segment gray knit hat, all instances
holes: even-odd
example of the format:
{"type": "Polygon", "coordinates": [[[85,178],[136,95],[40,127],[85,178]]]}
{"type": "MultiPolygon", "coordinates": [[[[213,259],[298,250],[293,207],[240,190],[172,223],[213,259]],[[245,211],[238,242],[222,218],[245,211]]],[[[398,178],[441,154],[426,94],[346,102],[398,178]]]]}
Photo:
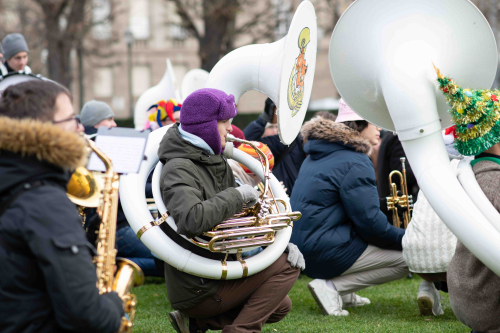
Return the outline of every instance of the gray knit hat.
{"type": "Polygon", "coordinates": [[[115,115],[111,108],[107,103],[94,100],[92,100],[85,103],[82,109],[80,117],[81,122],[83,126],[90,127],[96,125],[103,120],[115,117],[115,115]]]}
{"type": "Polygon", "coordinates": [[[6,35],[2,41],[2,45],[4,50],[4,57],[7,61],[18,53],[24,51],[29,53],[29,48],[23,35],[18,33],[13,33],[6,35]]]}
{"type": "Polygon", "coordinates": [[[3,56],[4,52],[1,42],[0,44],[0,52],[3,56]]]}

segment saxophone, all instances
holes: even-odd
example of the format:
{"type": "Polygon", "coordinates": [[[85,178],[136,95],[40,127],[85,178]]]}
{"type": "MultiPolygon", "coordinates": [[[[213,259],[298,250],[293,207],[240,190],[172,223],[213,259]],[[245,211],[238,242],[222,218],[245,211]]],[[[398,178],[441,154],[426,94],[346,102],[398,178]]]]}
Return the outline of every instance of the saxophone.
{"type": "Polygon", "coordinates": [[[119,191],[119,176],[113,169],[112,161],[101,151],[95,145],[95,143],[89,140],[88,142],[91,149],[99,158],[104,163],[106,170],[103,177],[104,181],[104,185],[98,207],[97,211],[102,220],[99,230],[96,244],[97,254],[94,258],[97,272],[97,287],[100,294],[107,293],[113,291],[117,292],[123,302],[124,309],[128,316],[123,316],[119,332],[131,332],[134,320],[137,301],[136,296],[130,293],[132,287],[144,284],[144,275],[140,267],[130,260],[123,258],[116,258],[115,240],[116,236],[116,224],[118,205],[119,191]]]}

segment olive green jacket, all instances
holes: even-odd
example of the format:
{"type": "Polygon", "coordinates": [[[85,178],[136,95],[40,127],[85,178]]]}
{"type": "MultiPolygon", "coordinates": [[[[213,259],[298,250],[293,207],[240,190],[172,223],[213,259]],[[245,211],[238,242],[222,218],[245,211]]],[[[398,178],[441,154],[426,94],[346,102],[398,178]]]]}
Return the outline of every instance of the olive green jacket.
{"type": "MultiPolygon", "coordinates": [[[[161,174],[160,185],[163,200],[170,214],[176,222],[178,233],[189,238],[197,236],[219,224],[224,220],[241,211],[243,207],[243,199],[240,193],[234,188],[238,186],[235,180],[232,171],[223,155],[213,155],[183,139],[178,131],[178,124],[174,124],[167,132],[161,141],[158,156],[164,167],[161,174]]],[[[165,268],[165,274],[168,296],[173,308],[177,310],[189,309],[214,294],[221,281],[197,277],[180,271],[166,263],[165,268]]]]}

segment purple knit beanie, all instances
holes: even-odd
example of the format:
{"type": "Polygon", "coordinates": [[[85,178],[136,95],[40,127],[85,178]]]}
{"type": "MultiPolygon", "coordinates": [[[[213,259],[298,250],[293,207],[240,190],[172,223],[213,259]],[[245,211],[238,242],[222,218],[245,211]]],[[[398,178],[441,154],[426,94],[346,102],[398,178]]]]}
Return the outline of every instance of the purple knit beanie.
{"type": "Polygon", "coordinates": [[[216,155],[221,154],[223,150],[221,145],[221,141],[217,125],[217,120],[225,120],[233,118],[237,115],[235,100],[233,95],[228,95],[224,92],[220,90],[208,88],[203,88],[191,93],[184,101],[181,106],[180,121],[183,130],[202,138],[212,149],[216,155]]]}

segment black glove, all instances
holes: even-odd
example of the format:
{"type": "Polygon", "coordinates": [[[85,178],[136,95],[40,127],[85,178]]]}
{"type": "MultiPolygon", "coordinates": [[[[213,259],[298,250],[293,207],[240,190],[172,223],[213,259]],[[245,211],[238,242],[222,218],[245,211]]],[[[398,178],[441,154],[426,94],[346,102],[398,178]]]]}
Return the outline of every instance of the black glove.
{"type": "Polygon", "coordinates": [[[93,246],[95,246],[101,222],[101,218],[100,217],[97,213],[92,216],[88,222],[87,227],[86,233],[87,239],[93,246]]]}
{"type": "Polygon", "coordinates": [[[265,123],[268,123],[272,121],[274,117],[274,108],[276,107],[273,101],[269,98],[267,98],[265,103],[265,107],[264,110],[260,116],[259,114],[259,118],[265,123]]]}
{"type": "Polygon", "coordinates": [[[112,292],[102,294],[102,297],[104,297],[111,301],[116,307],[121,315],[122,316],[126,315],[123,307],[123,302],[116,292],[112,291],[112,292]]]}

